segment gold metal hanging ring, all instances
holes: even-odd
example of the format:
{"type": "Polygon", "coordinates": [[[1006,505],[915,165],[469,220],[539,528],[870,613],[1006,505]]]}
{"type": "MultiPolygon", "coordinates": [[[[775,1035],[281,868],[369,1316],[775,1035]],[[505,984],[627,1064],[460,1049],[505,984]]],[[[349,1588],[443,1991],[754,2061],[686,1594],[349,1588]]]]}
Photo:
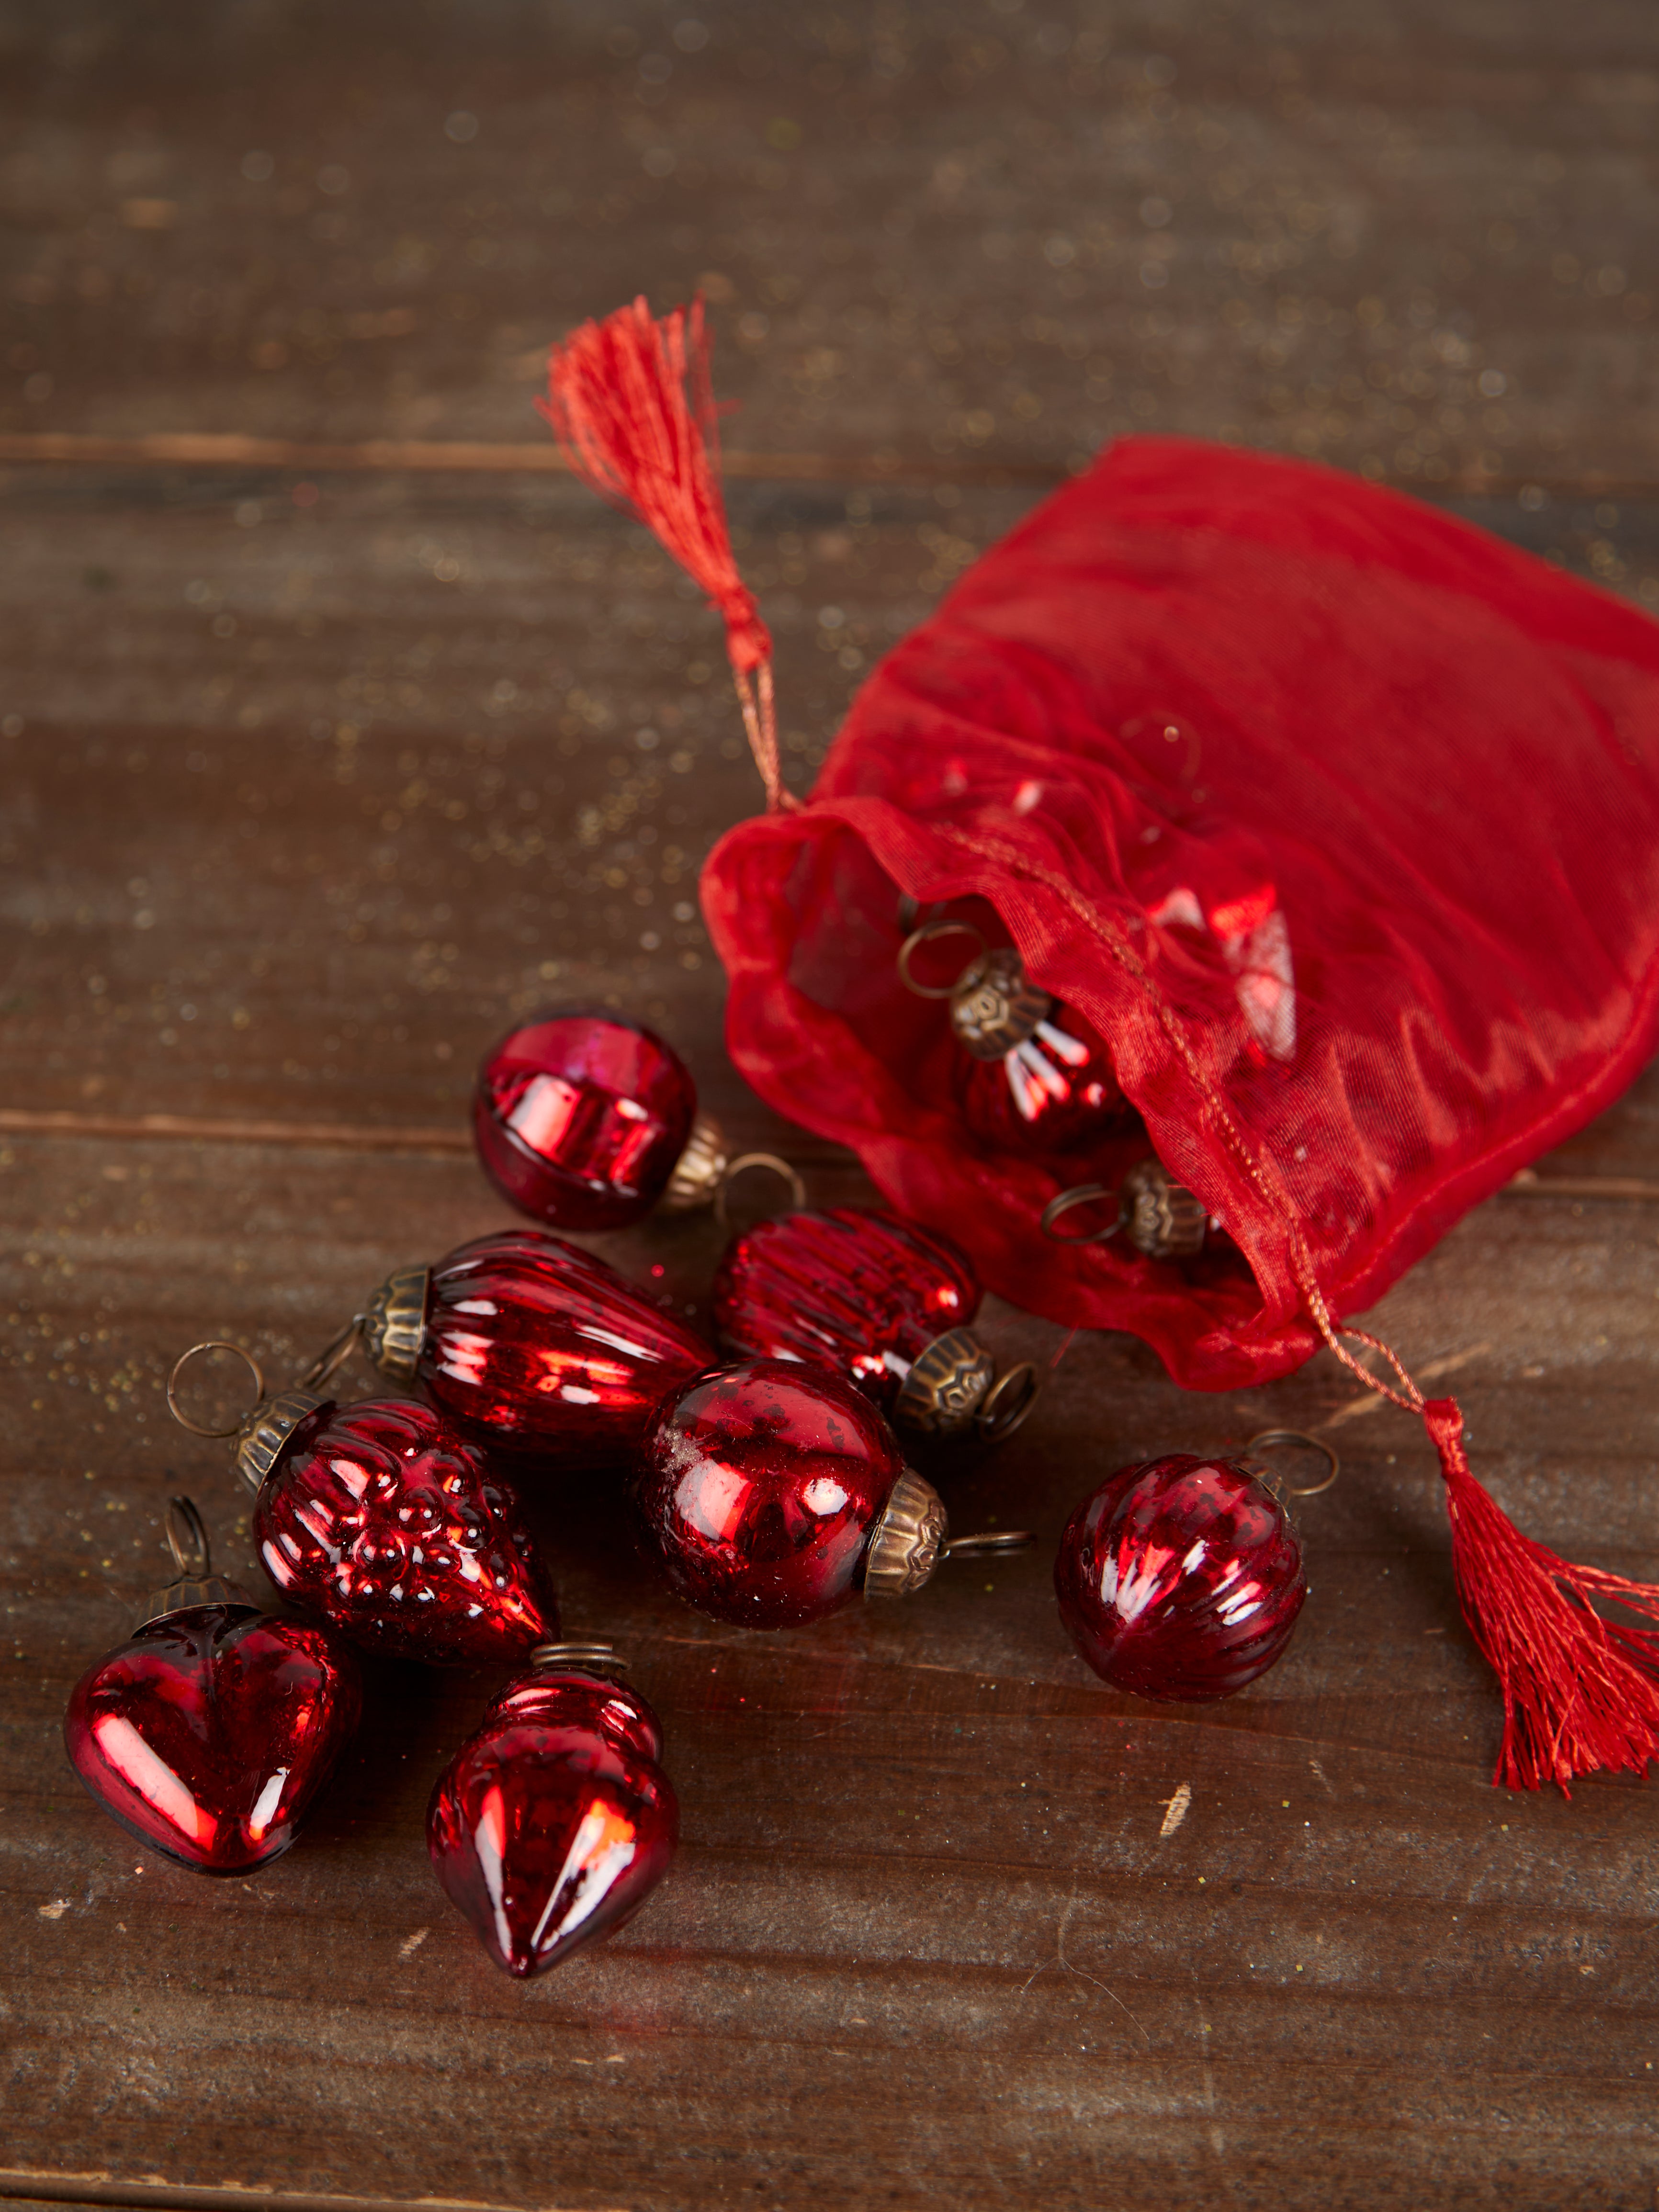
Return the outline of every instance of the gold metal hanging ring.
{"type": "Polygon", "coordinates": [[[191,1580],[206,1580],[210,1573],[210,1548],[207,1529],[198,1509],[189,1497],[181,1495],[170,1498],[165,1526],[166,1542],[181,1576],[191,1580]]]}
{"type": "Polygon", "coordinates": [[[1061,1233],[1055,1225],[1073,1209],[1113,1199],[1115,1194],[1105,1186],[1095,1183],[1078,1186],[1058,1194],[1046,1205],[1040,1220],[1042,1231],[1054,1241],[1065,1244],[1085,1244],[1103,1243],[1119,1233],[1125,1223],[1121,1200],[1117,1217],[1108,1228],[1081,1233],[1061,1233]]]}
{"type": "Polygon", "coordinates": [[[975,1427],[989,1441],[1000,1443],[1012,1434],[1030,1413],[1041,1386],[1036,1365],[1030,1361],[1017,1363],[997,1377],[975,1415],[975,1427]]]}
{"type": "Polygon", "coordinates": [[[1036,1532],[1027,1530],[994,1531],[987,1530],[967,1534],[950,1540],[942,1547],[942,1556],[947,1559],[1028,1549],[1037,1541],[1036,1532]]]}
{"type": "Polygon", "coordinates": [[[899,975],[905,987],[916,996],[931,1000],[951,999],[957,987],[956,981],[946,986],[928,986],[917,982],[911,971],[910,963],[915,951],[926,944],[953,933],[970,936],[975,942],[975,951],[963,965],[963,970],[988,949],[985,935],[974,923],[945,918],[925,923],[910,933],[901,947],[896,960],[899,975]]]}
{"type": "Polygon", "coordinates": [[[1340,1458],[1331,1443],[1321,1437],[1290,1429],[1273,1429],[1261,1432],[1249,1440],[1243,1449],[1249,1454],[1267,1448],[1287,1446],[1311,1450],[1325,1460],[1330,1470],[1325,1479],[1311,1486],[1287,1488],[1286,1495],[1295,1498],[1309,1498],[1321,1494],[1334,1483],[1340,1471],[1340,1458]]]}
{"type": "Polygon", "coordinates": [[[330,1380],[345,1363],[360,1341],[368,1317],[359,1313],[349,1321],[299,1378],[295,1388],[311,1392],[319,1389],[330,1380]]]}
{"type": "Polygon", "coordinates": [[[252,1374],[256,1387],[256,1404],[267,1395],[265,1376],[258,1361],[241,1346],[222,1340],[208,1340],[192,1346],[176,1360],[167,1383],[166,1401],[174,1419],[191,1433],[209,1438],[224,1438],[237,1435],[242,1425],[241,1418],[226,1428],[207,1427],[188,1416],[179,1405],[177,1389],[179,1376],[189,1361],[199,1355],[216,1350],[228,1351],[245,1363],[252,1374]]]}
{"type": "Polygon", "coordinates": [[[765,1168],[787,1182],[791,1195],[790,1211],[804,1210],[808,1201],[805,1180],[793,1164],[778,1155],[768,1152],[751,1152],[739,1156],[727,1164],[716,1188],[714,1202],[714,1218],[723,1231],[731,1227],[726,1204],[727,1194],[732,1183],[742,1174],[752,1169],[765,1168]]]}

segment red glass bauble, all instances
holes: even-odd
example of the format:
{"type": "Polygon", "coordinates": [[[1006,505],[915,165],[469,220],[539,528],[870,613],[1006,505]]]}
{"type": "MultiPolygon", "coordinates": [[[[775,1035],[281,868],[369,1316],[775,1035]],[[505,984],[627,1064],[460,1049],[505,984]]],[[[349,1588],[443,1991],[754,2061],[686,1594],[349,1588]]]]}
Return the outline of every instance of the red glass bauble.
{"type": "Polygon", "coordinates": [[[673,1049],[650,1029],[619,1015],[574,1009],[550,1012],[512,1031],[495,1046],[480,1069],[474,1097],[474,1134],[480,1161],[501,1194],[520,1211],[550,1226],[582,1232],[622,1228],[643,1218],[661,1197],[687,1141],[696,1111],[696,1088],[690,1073],[673,1049]]]}
{"type": "Polygon", "coordinates": [[[262,1559],[275,1584],[297,1602],[319,1613],[367,1650],[438,1665],[507,1660],[557,1634],[556,1602],[512,1492],[441,1413],[410,1400],[373,1400],[343,1407],[297,1396],[272,1405],[298,1407],[301,1416],[282,1441],[258,1490],[253,1523],[262,1559]]]}
{"type": "Polygon", "coordinates": [[[672,1787],[660,1768],[662,1731],[648,1705],[624,1684],[553,1662],[518,1678],[496,1698],[479,1729],[454,1758],[434,1790],[428,1816],[428,1845],[440,1884],[472,1924],[489,1956],[515,1978],[538,1975],[631,1918],[666,1871],[678,1838],[678,1808],[672,1787]]]}
{"type": "Polygon", "coordinates": [[[1039,1158],[1081,1152],[1120,1134],[1137,1119],[1116,1081],[1108,1048],[1094,1029],[1076,1012],[1050,1000],[1048,1011],[1028,1036],[993,1060],[961,1054],[952,1069],[954,1095],[964,1125],[988,1148],[1039,1158]]]}
{"type": "Polygon", "coordinates": [[[933,1429],[967,1425],[988,1390],[994,1370],[965,1327],[977,1310],[981,1292],[969,1261],[946,1240],[878,1211],[849,1207],[821,1212],[800,1211],[763,1222],[730,1243],[715,1279],[713,1308],[722,1342],[738,1356],[793,1360],[842,1374],[902,1425],[933,1429]]]}
{"type": "Polygon", "coordinates": [[[870,1541],[905,1468],[900,1449],[879,1413],[857,1389],[834,1374],[777,1360],[759,1358],[696,1379],[659,1413],[642,1451],[638,1496],[645,1522],[676,1591],[690,1604],[723,1621],[765,1629],[798,1625],[822,1617],[860,1596],[870,1541]]]}
{"type": "Polygon", "coordinates": [[[630,1459],[656,1407],[714,1360],[708,1346],[602,1261],[556,1237],[533,1231],[512,1231],[477,1239],[449,1255],[432,1269],[425,1301],[423,1333],[411,1372],[435,1403],[471,1436],[520,1452],[551,1452],[592,1465],[630,1459]]]}
{"type": "Polygon", "coordinates": [[[353,1659],[320,1629],[264,1613],[246,1602],[191,1605],[154,1619],[83,1676],[72,1694],[64,1728],[68,1756],[90,1793],[131,1832],[187,1867],[217,1875],[246,1874],[287,1850],[357,1725],[361,1692],[353,1659]]]}
{"type": "Polygon", "coordinates": [[[1306,1594],[1300,1540],[1279,1504],[1247,1466],[1236,1462],[1174,1455],[1120,1470],[1103,1483],[1073,1513],[1061,1540],[1054,1571],[1060,1616],[1089,1666],[1115,1686],[1154,1700],[1210,1701],[1232,1694],[1272,1667],[1286,1646],[1306,1594]]]}

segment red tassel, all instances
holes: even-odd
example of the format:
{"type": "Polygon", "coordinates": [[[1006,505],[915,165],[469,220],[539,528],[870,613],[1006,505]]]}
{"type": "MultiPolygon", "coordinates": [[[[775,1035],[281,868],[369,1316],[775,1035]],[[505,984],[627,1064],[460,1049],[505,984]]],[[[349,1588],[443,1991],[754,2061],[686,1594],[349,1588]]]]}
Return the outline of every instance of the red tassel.
{"type": "Polygon", "coordinates": [[[1494,1779],[1510,1787],[1537,1788],[1552,1779],[1568,1795],[1571,1779],[1603,1768],[1642,1773],[1659,1751],[1659,1634],[1652,1628],[1623,1627],[1600,1619],[1590,1600],[1609,1599],[1652,1620],[1659,1620],[1659,1587],[1567,1562],[1516,1528],[1474,1475],[1462,1445],[1462,1417],[1455,1399],[1423,1402],[1421,1414],[1439,1453],[1451,1520],[1454,1568],[1462,1609],[1479,1647],[1498,1678],[1504,1702],[1505,1728],[1494,1779]]]}
{"type": "Polygon", "coordinates": [[[770,636],[735,562],[719,478],[719,438],[701,299],[655,320],[642,297],[599,322],[587,321],[550,352],[548,398],[538,403],[574,472],[608,501],[644,522],[675,560],[701,586],[726,623],[727,648],[752,749],[773,808],[796,805],[781,781],[772,688],[770,636]]]}

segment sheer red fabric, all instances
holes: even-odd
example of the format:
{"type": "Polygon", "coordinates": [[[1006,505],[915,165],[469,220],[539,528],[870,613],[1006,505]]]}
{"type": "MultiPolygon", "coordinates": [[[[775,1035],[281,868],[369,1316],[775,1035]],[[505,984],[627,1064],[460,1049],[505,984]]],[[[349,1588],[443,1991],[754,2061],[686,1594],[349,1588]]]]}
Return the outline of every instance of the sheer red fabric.
{"type": "MultiPolygon", "coordinates": [[[[1473,1474],[1454,1401],[1427,1401],[1390,1349],[1344,1320],[1372,1301],[1468,1208],[1611,1101],[1653,1050],[1659,878],[1659,629],[1632,610],[1434,511],[1322,470],[1183,441],[1121,443],[979,563],[865,687],[805,811],[781,785],[768,641],[738,585],[718,489],[706,339],[695,307],[653,323],[641,301],[553,349],[547,412],[579,474],[648,522],[718,608],[769,812],[729,834],[704,869],[704,909],[730,977],[729,1048],[758,1091],[795,1121],[854,1147],[890,1201],[967,1244],[993,1288],[1055,1319],[1137,1332],[1188,1386],[1227,1389],[1283,1374],[1324,1341],[1370,1387],[1421,1417],[1441,1462],[1460,1602],[1504,1698],[1498,1779],[1526,1788],[1659,1757],[1659,1587],[1565,1561],[1515,1528],[1473,1474]],[[1044,1205],[1079,1178],[1076,1152],[997,1143],[1000,1117],[962,1112],[961,1046],[1054,1100],[1079,1050],[1079,1023],[1106,1040],[1143,1130],[1099,1127],[1087,1179],[1114,1186],[1151,1143],[1221,1231],[1179,1263],[1115,1243],[1057,1248],[1041,1233],[1044,1205]],[[945,904],[1021,956],[1011,999],[964,978],[958,1030],[902,986],[901,902],[945,904]],[[1643,1626],[1604,1621],[1596,1601],[1632,1610],[1643,1626]]],[[[1187,1251],[1203,1224],[1188,1194],[1155,1238],[1187,1251]]]]}
{"type": "Polygon", "coordinates": [[[728,1045],[753,1087],[791,1119],[854,1148],[890,1202],[967,1245],[988,1286],[1055,1320],[1139,1334],[1188,1387],[1231,1389],[1287,1372],[1317,1347],[1309,1278],[1337,1316],[1364,1309],[1469,1207],[1615,1097],[1655,1048],[1659,903],[1659,628],[1637,611],[1428,507],[1317,468],[1192,441],[1124,441],[986,556],[866,684],[804,811],[745,821],[720,844],[704,872],[704,910],[731,980],[728,1045]],[[1110,1040],[1119,1079],[1164,1163],[1224,1222],[1230,1240],[1182,1267],[1111,1243],[1060,1248],[1036,1232],[1043,1204],[1079,1176],[1077,1164],[988,1151],[955,1109],[947,1014],[908,994],[896,972],[900,896],[988,901],[1034,977],[1110,1040]]]}

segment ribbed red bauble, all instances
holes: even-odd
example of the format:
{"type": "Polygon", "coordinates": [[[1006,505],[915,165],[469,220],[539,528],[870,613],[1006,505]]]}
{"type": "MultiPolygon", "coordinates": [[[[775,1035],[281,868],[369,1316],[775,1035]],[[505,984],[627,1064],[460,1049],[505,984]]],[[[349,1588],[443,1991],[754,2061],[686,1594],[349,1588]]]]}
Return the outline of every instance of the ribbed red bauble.
{"type": "Polygon", "coordinates": [[[714,1361],[709,1346],[598,1257],[543,1231],[519,1231],[477,1238],[428,1267],[401,1270],[374,1293],[364,1322],[365,1348],[391,1381],[416,1385],[475,1441],[520,1455],[551,1455],[580,1465],[614,1465],[630,1459],[657,1405],[714,1361]]]}
{"type": "Polygon", "coordinates": [[[1023,1364],[999,1378],[994,1361],[968,1328],[981,1304],[980,1285],[966,1256],[943,1237],[887,1213],[846,1206],[823,1212],[799,1211],[762,1222],[731,1240],[716,1277],[713,1300],[716,1325],[725,1346],[739,1356],[799,1361],[846,1376],[902,1429],[933,1435],[1005,1437],[1028,1411],[1036,1392],[1035,1370],[1023,1364]]]}
{"type": "Polygon", "coordinates": [[[946,916],[926,921],[906,939],[899,955],[900,976],[919,997],[948,1000],[951,1033],[961,1049],[951,1076],[954,1095],[964,1124],[988,1149],[1046,1159],[1088,1149],[1134,1127],[1137,1118],[1118,1084],[1109,1045],[1089,1022],[1030,979],[1018,953],[1011,946],[987,946],[976,925],[946,916]],[[913,962],[924,945],[939,939],[978,941],[979,949],[950,986],[920,979],[913,962]]]}
{"type": "Polygon", "coordinates": [[[1121,1469],[1107,1479],[1074,1512],[1061,1539],[1054,1576],[1061,1618],[1088,1665],[1114,1686],[1158,1700],[1211,1701],[1233,1694],[1268,1669],[1284,1652],[1306,1595],[1301,1542],[1282,1506],[1249,1467],[1239,1462],[1176,1454],[1121,1469]]]}

